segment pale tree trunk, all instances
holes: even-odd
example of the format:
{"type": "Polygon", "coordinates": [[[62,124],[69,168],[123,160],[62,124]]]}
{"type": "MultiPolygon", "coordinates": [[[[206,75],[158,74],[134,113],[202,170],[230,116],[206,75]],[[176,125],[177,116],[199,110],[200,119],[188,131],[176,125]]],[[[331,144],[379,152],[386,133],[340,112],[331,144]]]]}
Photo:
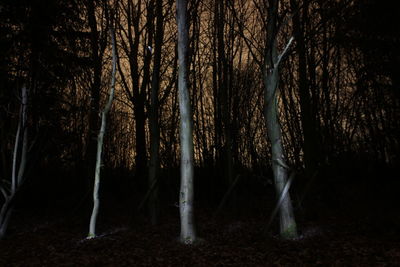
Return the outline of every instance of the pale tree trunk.
{"type": "Polygon", "coordinates": [[[13,162],[11,179],[11,183],[4,183],[0,186],[0,190],[4,198],[4,203],[0,211],[0,238],[1,240],[4,236],[8,227],[10,217],[13,210],[13,201],[18,191],[24,183],[25,175],[24,177],[27,160],[28,146],[28,138],[27,117],[27,109],[28,97],[27,90],[24,85],[21,90],[22,95],[22,99],[17,130],[15,141],[13,156],[13,162]],[[23,147],[20,150],[20,145],[23,147]]]}
{"type": "Polygon", "coordinates": [[[177,13],[178,35],[178,54],[179,64],[178,81],[179,97],[180,119],[180,138],[181,160],[181,183],[179,201],[181,227],[180,242],[187,244],[191,244],[196,241],[196,237],[193,214],[193,200],[194,196],[193,175],[193,147],[192,124],[190,101],[188,86],[188,64],[187,60],[188,46],[188,32],[187,9],[187,0],[177,0],[177,13]]]}
{"type": "Polygon", "coordinates": [[[281,129],[278,116],[277,95],[279,80],[279,65],[282,59],[293,39],[291,38],[282,54],[278,56],[277,49],[277,39],[276,41],[277,31],[278,0],[269,0],[269,8],[267,30],[267,40],[264,58],[264,67],[263,74],[265,89],[265,115],[268,134],[272,148],[272,166],[277,194],[280,198],[280,233],[283,238],[290,239],[297,237],[297,229],[290,197],[288,190],[282,195],[285,186],[287,182],[287,176],[288,168],[285,162],[285,159],[282,142],[281,129]]]}
{"type": "Polygon", "coordinates": [[[98,135],[97,146],[97,151],[95,172],[95,176],[93,194],[93,208],[90,220],[89,232],[87,238],[92,238],[96,237],[96,224],[99,207],[99,198],[98,194],[100,182],[101,162],[102,150],[103,144],[103,140],[106,128],[106,117],[111,107],[114,95],[115,83],[116,61],[116,49],[114,31],[110,29],[110,33],[112,42],[112,68],[111,85],[109,97],[108,101],[105,106],[101,114],[101,127],[98,135]]]}

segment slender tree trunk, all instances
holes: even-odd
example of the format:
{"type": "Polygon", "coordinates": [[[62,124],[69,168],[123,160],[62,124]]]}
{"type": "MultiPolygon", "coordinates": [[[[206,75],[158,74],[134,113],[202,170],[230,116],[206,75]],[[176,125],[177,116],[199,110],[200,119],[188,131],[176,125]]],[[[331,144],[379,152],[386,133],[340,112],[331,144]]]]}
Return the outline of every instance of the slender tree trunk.
{"type": "Polygon", "coordinates": [[[188,82],[188,71],[187,69],[189,65],[187,61],[188,57],[188,34],[187,5],[187,0],[177,0],[177,13],[178,35],[178,54],[179,64],[178,81],[179,97],[180,119],[180,136],[181,158],[181,183],[179,200],[181,227],[180,242],[187,244],[191,244],[196,241],[196,235],[194,223],[193,208],[194,191],[193,176],[193,149],[192,122],[188,82]]]}
{"type": "Polygon", "coordinates": [[[152,225],[154,225],[158,222],[159,212],[158,183],[157,183],[160,165],[159,158],[160,134],[158,119],[159,121],[159,101],[158,96],[160,84],[159,80],[160,78],[161,54],[163,39],[163,21],[162,0],[157,0],[156,5],[156,14],[157,18],[154,54],[154,64],[152,78],[151,98],[150,109],[149,127],[150,131],[150,154],[149,177],[149,190],[151,190],[151,194],[149,198],[149,212],[152,225]]]}
{"type": "MultiPolygon", "coordinates": [[[[265,90],[265,115],[268,134],[272,148],[272,167],[277,195],[283,200],[280,206],[280,233],[283,238],[288,239],[297,238],[297,229],[290,197],[288,191],[282,199],[281,195],[287,182],[287,176],[288,168],[285,162],[285,158],[283,149],[281,131],[278,115],[277,96],[279,80],[279,64],[282,57],[285,53],[288,47],[278,57],[276,36],[277,30],[278,0],[270,0],[267,29],[267,40],[264,58],[264,67],[263,74],[265,90]]],[[[290,45],[292,38],[288,44],[290,45]]]]}
{"type": "Polygon", "coordinates": [[[28,95],[27,90],[24,85],[21,90],[22,95],[22,99],[20,111],[20,115],[16,134],[15,141],[13,156],[13,165],[12,170],[11,181],[10,185],[5,184],[0,186],[0,191],[3,195],[4,201],[0,211],[0,240],[4,237],[9,224],[9,220],[11,216],[14,206],[13,200],[24,182],[26,165],[27,161],[28,145],[27,111],[28,95]],[[20,145],[23,147],[20,149],[20,145]]]}
{"type": "MultiPolygon", "coordinates": [[[[220,102],[222,107],[221,109],[222,113],[221,114],[224,138],[223,163],[224,168],[223,169],[224,181],[226,188],[230,188],[234,181],[233,172],[232,138],[231,131],[230,96],[229,92],[231,91],[229,87],[230,83],[228,79],[232,78],[228,75],[229,71],[228,61],[225,49],[226,46],[225,41],[225,12],[226,6],[224,5],[224,1],[216,1],[218,13],[217,14],[218,18],[217,25],[218,59],[218,63],[220,67],[219,80],[220,102]]],[[[234,204],[235,194],[233,190],[230,203],[234,204]]],[[[233,207],[234,205],[229,205],[233,207]]]]}
{"type": "Polygon", "coordinates": [[[129,69],[131,88],[125,80],[125,74],[119,65],[119,71],[120,75],[125,82],[124,87],[126,93],[133,106],[135,129],[135,176],[138,177],[145,175],[147,162],[146,149],[146,138],[145,125],[146,121],[145,104],[147,88],[147,81],[149,61],[149,51],[145,50],[145,60],[143,69],[147,76],[142,80],[142,84],[140,84],[140,67],[138,63],[139,61],[139,45],[141,41],[142,32],[141,31],[141,23],[146,23],[141,21],[143,12],[142,7],[142,0],[137,1],[127,0],[125,7],[122,3],[121,11],[127,17],[126,24],[119,24],[120,29],[121,39],[123,51],[129,62],[129,69]]]}
{"type": "MultiPolygon", "coordinates": [[[[316,150],[315,143],[317,142],[316,125],[315,116],[313,110],[313,102],[310,93],[307,75],[306,48],[302,22],[300,18],[300,12],[297,11],[298,8],[297,1],[291,0],[292,9],[294,13],[293,18],[293,26],[296,37],[296,41],[297,45],[296,48],[298,56],[298,62],[297,71],[299,75],[299,92],[300,98],[301,120],[302,125],[304,142],[303,145],[304,159],[307,175],[310,179],[312,177],[316,169],[316,150]]],[[[303,20],[307,20],[307,13],[308,5],[306,0],[303,9],[303,20]]]]}
{"type": "Polygon", "coordinates": [[[102,163],[101,158],[102,154],[103,140],[106,128],[106,117],[111,107],[114,95],[115,85],[116,61],[116,49],[114,31],[112,30],[110,31],[112,43],[112,53],[113,55],[111,83],[110,93],[108,101],[104,109],[101,114],[101,126],[98,137],[97,144],[97,151],[96,160],[95,175],[93,195],[93,208],[90,220],[88,238],[94,238],[96,235],[96,225],[98,212],[100,203],[98,193],[99,192],[100,180],[101,165],[102,163]]]}
{"type": "Polygon", "coordinates": [[[147,9],[146,16],[146,38],[144,41],[144,48],[143,73],[142,80],[140,88],[140,98],[137,104],[136,122],[137,146],[137,158],[136,175],[140,177],[146,175],[147,165],[147,146],[145,126],[146,122],[146,114],[145,110],[146,102],[146,97],[149,86],[150,77],[151,53],[151,47],[153,42],[154,28],[154,1],[150,1],[147,9]]]}
{"type": "Polygon", "coordinates": [[[88,113],[88,133],[87,137],[84,164],[80,167],[87,169],[85,180],[85,187],[89,189],[89,184],[91,172],[95,166],[96,144],[96,132],[98,128],[99,121],[98,116],[100,101],[101,76],[102,72],[102,59],[99,44],[99,33],[97,29],[97,22],[95,8],[95,4],[93,0],[89,0],[87,3],[87,15],[90,31],[90,40],[91,56],[93,75],[93,80],[91,81],[90,92],[90,101],[88,113]]]}
{"type": "Polygon", "coordinates": [[[213,137],[214,145],[214,156],[216,171],[216,176],[222,176],[221,169],[221,159],[223,154],[222,151],[222,139],[223,135],[222,130],[223,129],[222,124],[221,107],[220,100],[221,102],[220,91],[220,77],[221,75],[220,64],[218,64],[218,48],[217,50],[218,42],[217,37],[219,19],[218,10],[218,4],[215,0],[214,5],[214,19],[210,22],[212,26],[213,31],[212,40],[211,39],[213,49],[212,50],[212,58],[213,56],[212,65],[212,83],[213,93],[214,125],[214,139],[213,137]]]}

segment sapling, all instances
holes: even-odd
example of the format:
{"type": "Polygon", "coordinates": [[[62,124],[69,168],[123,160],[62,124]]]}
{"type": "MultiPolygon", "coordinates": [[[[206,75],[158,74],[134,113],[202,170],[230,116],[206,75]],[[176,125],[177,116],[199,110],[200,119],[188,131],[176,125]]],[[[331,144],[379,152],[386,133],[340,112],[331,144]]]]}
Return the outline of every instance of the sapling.
{"type": "Polygon", "coordinates": [[[14,200],[17,193],[19,191],[25,180],[25,170],[27,161],[28,145],[27,111],[28,95],[27,89],[24,85],[21,89],[21,103],[19,115],[19,119],[17,129],[15,140],[13,155],[12,172],[10,181],[5,179],[0,186],[0,191],[3,195],[4,201],[0,211],[0,239],[2,239],[5,235],[14,206],[14,200]]]}
{"type": "Polygon", "coordinates": [[[115,84],[116,62],[116,49],[114,31],[110,29],[110,33],[112,42],[112,71],[110,91],[109,98],[101,114],[101,127],[98,136],[96,161],[95,174],[93,194],[93,208],[90,220],[89,232],[87,238],[90,239],[96,237],[96,224],[99,208],[100,201],[99,200],[100,173],[101,171],[101,159],[103,143],[104,136],[106,128],[106,117],[111,107],[113,101],[115,88],[115,84]]]}

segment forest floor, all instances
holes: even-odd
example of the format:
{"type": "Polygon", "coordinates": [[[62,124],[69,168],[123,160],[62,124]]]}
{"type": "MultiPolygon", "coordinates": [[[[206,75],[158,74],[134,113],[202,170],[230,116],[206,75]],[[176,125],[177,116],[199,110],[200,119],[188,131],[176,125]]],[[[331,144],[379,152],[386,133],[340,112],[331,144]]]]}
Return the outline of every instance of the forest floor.
{"type": "Polygon", "coordinates": [[[188,246],[180,244],[177,240],[179,233],[179,220],[178,209],[172,206],[165,211],[158,226],[151,226],[142,214],[132,222],[131,218],[120,216],[122,207],[111,209],[107,215],[101,214],[98,221],[98,230],[101,236],[90,240],[86,239],[89,214],[81,214],[63,215],[61,211],[58,216],[31,215],[17,210],[10,225],[8,234],[5,239],[0,241],[0,266],[400,266],[400,215],[394,202],[392,206],[372,200],[373,205],[364,202],[363,208],[349,205],[343,200],[343,205],[337,207],[319,206],[309,210],[307,215],[297,215],[300,236],[297,240],[285,241],[278,237],[276,224],[266,235],[263,231],[269,216],[268,212],[261,214],[254,212],[244,213],[237,215],[222,215],[216,219],[211,218],[212,212],[198,208],[196,215],[197,232],[203,241],[196,245],[188,246]]]}

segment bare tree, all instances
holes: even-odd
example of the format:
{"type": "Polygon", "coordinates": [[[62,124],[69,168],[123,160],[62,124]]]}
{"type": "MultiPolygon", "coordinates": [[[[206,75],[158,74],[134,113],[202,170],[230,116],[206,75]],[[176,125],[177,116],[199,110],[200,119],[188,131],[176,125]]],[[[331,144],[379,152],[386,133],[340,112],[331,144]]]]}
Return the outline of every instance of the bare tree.
{"type": "Polygon", "coordinates": [[[101,127],[98,135],[97,144],[97,151],[96,160],[95,175],[93,195],[93,208],[90,223],[88,238],[94,238],[96,235],[96,224],[99,207],[99,198],[98,194],[100,182],[101,162],[102,151],[103,145],[103,141],[106,128],[106,117],[111,107],[113,101],[115,88],[116,60],[117,62],[116,53],[116,48],[114,32],[112,29],[110,32],[112,43],[112,71],[110,91],[109,98],[107,103],[101,113],[101,127]]]}
{"type": "Polygon", "coordinates": [[[285,158],[282,144],[281,127],[279,121],[278,114],[277,97],[279,81],[279,65],[288,48],[293,40],[293,38],[290,39],[283,52],[279,56],[277,49],[277,33],[278,7],[279,3],[278,0],[269,0],[267,31],[267,38],[264,59],[264,65],[263,74],[265,90],[265,115],[268,134],[272,148],[272,166],[276,190],[280,196],[279,200],[280,210],[280,233],[283,238],[297,238],[297,229],[290,197],[288,190],[284,190],[287,183],[287,176],[288,168],[285,162],[285,158]]]}
{"type": "Polygon", "coordinates": [[[178,35],[178,58],[179,62],[178,83],[179,96],[180,118],[180,138],[181,160],[181,182],[179,200],[181,227],[180,242],[187,244],[193,244],[196,240],[196,235],[194,223],[193,208],[194,191],[193,176],[193,150],[192,121],[190,99],[188,85],[188,30],[189,27],[187,17],[187,0],[177,0],[177,13],[178,35]]]}
{"type": "Polygon", "coordinates": [[[11,179],[6,183],[0,184],[0,190],[5,200],[1,208],[0,215],[0,239],[2,239],[6,232],[13,209],[13,202],[17,193],[23,184],[25,180],[25,172],[27,160],[28,146],[28,138],[27,115],[28,94],[25,86],[23,86],[21,90],[22,99],[21,104],[19,116],[19,120],[16,134],[13,155],[12,170],[11,179]]]}
{"type": "Polygon", "coordinates": [[[146,1],[141,0],[137,1],[129,0],[127,1],[119,1],[119,11],[121,19],[118,23],[116,30],[119,40],[121,46],[118,65],[118,69],[124,90],[129,100],[132,104],[135,121],[135,176],[140,177],[146,173],[147,158],[146,123],[146,102],[150,76],[151,53],[149,47],[152,46],[154,23],[153,19],[154,15],[154,1],[149,1],[150,3],[145,11],[146,1]],[[123,63],[123,58],[126,58],[129,72],[127,73],[123,63]],[[142,55],[140,49],[143,49],[142,55]]]}
{"type": "MultiPolygon", "coordinates": [[[[301,21],[299,7],[297,1],[292,0],[290,1],[293,14],[293,25],[294,33],[296,36],[296,50],[298,57],[298,63],[297,70],[299,77],[299,89],[301,116],[301,123],[303,131],[303,137],[304,141],[303,144],[304,160],[307,174],[311,179],[316,169],[316,158],[318,158],[316,153],[318,141],[316,130],[315,109],[314,105],[315,102],[310,93],[307,76],[306,47],[303,25],[305,24],[302,20],[306,21],[308,18],[308,1],[304,0],[302,11],[302,19],[301,21]]],[[[315,66],[309,69],[309,73],[316,69],[315,66]]],[[[312,62],[314,61],[308,60],[312,62]]]]}
{"type": "Polygon", "coordinates": [[[102,85],[103,60],[107,42],[107,36],[108,21],[103,19],[106,15],[107,9],[103,7],[99,8],[98,5],[97,1],[92,0],[88,0],[83,3],[85,3],[88,25],[90,30],[89,35],[90,55],[91,64],[90,69],[90,85],[89,89],[90,95],[90,100],[88,114],[88,133],[86,143],[85,159],[84,164],[89,166],[88,170],[92,169],[95,165],[96,143],[96,132],[98,128],[99,122],[98,112],[100,111],[100,96],[102,85]],[[98,13],[99,9],[101,10],[100,17],[98,13]],[[99,24],[101,25],[99,30],[99,24]]]}
{"type": "Polygon", "coordinates": [[[162,0],[156,0],[156,27],[154,53],[154,63],[152,77],[149,120],[150,140],[150,153],[149,176],[149,191],[151,191],[149,202],[149,206],[150,220],[153,225],[157,223],[159,211],[158,198],[158,187],[157,182],[159,178],[158,176],[160,165],[159,158],[160,136],[160,132],[158,120],[159,120],[159,98],[158,98],[160,83],[161,53],[163,41],[163,35],[164,31],[163,24],[164,16],[163,18],[162,0]]]}

